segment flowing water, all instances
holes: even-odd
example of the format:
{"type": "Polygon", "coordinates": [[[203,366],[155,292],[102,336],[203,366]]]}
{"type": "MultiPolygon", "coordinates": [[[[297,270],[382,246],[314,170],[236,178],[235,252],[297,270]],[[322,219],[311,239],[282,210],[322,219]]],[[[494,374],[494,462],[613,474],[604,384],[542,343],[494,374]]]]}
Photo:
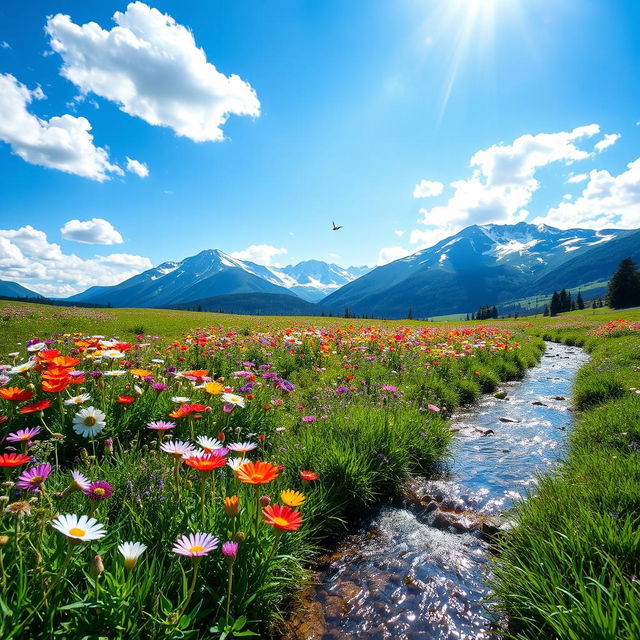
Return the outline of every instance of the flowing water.
{"type": "Polygon", "coordinates": [[[317,586],[305,595],[306,604],[298,619],[302,621],[286,637],[297,640],[374,640],[395,639],[480,640],[495,636],[495,627],[481,603],[489,591],[486,585],[489,554],[488,535],[509,524],[499,514],[510,507],[515,499],[534,487],[536,472],[549,468],[558,460],[572,416],[569,405],[570,388],[576,372],[588,358],[580,348],[549,343],[540,364],[529,371],[523,380],[503,385],[504,400],[490,396],[453,416],[451,428],[457,432],[447,473],[434,480],[416,479],[402,503],[385,505],[362,531],[344,541],[336,552],[328,556],[317,586]]]}

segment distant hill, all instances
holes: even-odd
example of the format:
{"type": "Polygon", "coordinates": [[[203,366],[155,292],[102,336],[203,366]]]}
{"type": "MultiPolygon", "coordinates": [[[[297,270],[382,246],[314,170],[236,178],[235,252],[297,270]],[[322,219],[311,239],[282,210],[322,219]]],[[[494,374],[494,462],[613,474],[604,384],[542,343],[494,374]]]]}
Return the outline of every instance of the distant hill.
{"type": "Polygon", "coordinates": [[[41,295],[32,291],[21,285],[12,281],[0,280],[0,296],[6,297],[27,298],[41,298],[41,295]]]}
{"type": "Polygon", "coordinates": [[[295,296],[287,294],[261,293],[238,293],[233,294],[214,296],[169,306],[169,308],[185,310],[197,310],[213,312],[220,312],[249,315],[319,315],[323,312],[321,307],[295,296]]]}
{"type": "Polygon", "coordinates": [[[550,292],[564,288],[575,288],[588,282],[607,281],[624,258],[631,257],[635,262],[640,263],[640,231],[636,231],[630,234],[593,247],[588,251],[571,258],[554,269],[546,273],[535,281],[529,289],[531,295],[550,292]]]}

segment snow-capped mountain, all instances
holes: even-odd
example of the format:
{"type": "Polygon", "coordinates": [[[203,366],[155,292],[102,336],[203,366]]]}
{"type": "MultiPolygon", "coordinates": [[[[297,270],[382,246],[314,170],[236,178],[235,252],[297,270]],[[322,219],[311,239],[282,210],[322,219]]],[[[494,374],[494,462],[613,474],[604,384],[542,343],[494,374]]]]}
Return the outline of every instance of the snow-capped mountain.
{"type": "MultiPolygon", "coordinates": [[[[414,315],[428,316],[449,313],[473,311],[483,304],[495,303],[516,298],[525,291],[531,290],[536,280],[573,258],[604,244],[612,242],[629,235],[631,231],[613,229],[598,231],[583,229],[562,230],[544,225],[533,225],[522,222],[515,225],[495,225],[471,226],[429,248],[375,269],[324,299],[322,304],[337,313],[348,307],[353,313],[364,313],[384,317],[404,317],[410,308],[414,315]]],[[[601,277],[608,278],[611,273],[603,273],[601,277]]],[[[580,283],[566,283],[567,287],[580,283]]]]}
{"type": "MultiPolygon", "coordinates": [[[[158,307],[181,304],[221,295],[234,294],[265,293],[295,295],[309,301],[315,302],[344,284],[353,281],[357,276],[345,269],[318,261],[310,261],[278,269],[235,258],[219,250],[207,250],[178,262],[165,262],[116,285],[105,287],[93,287],[73,296],[68,300],[105,304],[109,303],[114,306],[158,307]]],[[[365,268],[353,268],[356,273],[365,268]]]]}
{"type": "Polygon", "coordinates": [[[278,270],[271,268],[272,272],[280,277],[284,286],[304,299],[314,302],[318,301],[369,271],[371,267],[353,267],[343,268],[333,264],[317,260],[307,260],[294,265],[289,265],[278,270]]]}

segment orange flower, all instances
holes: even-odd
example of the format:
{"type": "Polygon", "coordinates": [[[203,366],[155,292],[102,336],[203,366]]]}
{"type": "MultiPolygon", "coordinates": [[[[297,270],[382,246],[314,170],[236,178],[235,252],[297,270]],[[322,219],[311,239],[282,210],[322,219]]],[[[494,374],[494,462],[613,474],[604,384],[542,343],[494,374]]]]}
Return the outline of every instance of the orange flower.
{"type": "Polygon", "coordinates": [[[77,358],[66,356],[57,356],[50,361],[56,366],[65,369],[70,369],[74,367],[81,361],[77,358]]]}
{"type": "Polygon", "coordinates": [[[142,378],[152,375],[152,372],[148,370],[144,369],[131,369],[130,372],[133,375],[142,378]]]}
{"type": "Polygon", "coordinates": [[[237,517],[240,511],[240,506],[239,497],[236,495],[224,498],[224,508],[227,515],[232,518],[237,517]]]}
{"type": "Polygon", "coordinates": [[[67,388],[71,381],[71,377],[67,377],[69,378],[62,379],[44,380],[42,383],[42,389],[46,392],[55,393],[60,392],[67,388]]]}
{"type": "Polygon", "coordinates": [[[287,506],[276,505],[268,505],[262,512],[265,519],[265,523],[283,531],[296,531],[301,527],[302,520],[299,512],[294,510],[287,506]]]}
{"type": "Polygon", "coordinates": [[[200,456],[193,456],[184,458],[184,462],[189,466],[201,472],[209,472],[226,465],[226,460],[224,457],[212,454],[205,454],[200,456]]]}
{"type": "Polygon", "coordinates": [[[121,404],[131,404],[135,401],[135,397],[127,395],[119,395],[117,398],[117,402],[121,404]]]}
{"type": "Polygon", "coordinates": [[[170,417],[175,418],[182,418],[194,413],[210,409],[205,405],[194,403],[192,404],[184,404],[169,414],[170,417]]]}
{"type": "Polygon", "coordinates": [[[281,499],[284,504],[291,507],[297,507],[301,505],[305,502],[306,498],[302,493],[294,490],[286,490],[281,492],[281,499]]]}
{"type": "Polygon", "coordinates": [[[309,481],[313,481],[318,480],[319,476],[313,472],[304,470],[300,472],[300,476],[302,480],[309,481]]]}
{"type": "Polygon", "coordinates": [[[200,378],[204,377],[208,375],[208,370],[188,370],[190,371],[185,371],[181,374],[186,377],[191,377],[200,378]]]}
{"type": "Polygon", "coordinates": [[[269,483],[278,477],[278,467],[268,462],[256,461],[258,462],[247,462],[238,469],[237,476],[241,482],[252,485],[260,485],[269,483]]]}
{"type": "Polygon", "coordinates": [[[30,399],[34,395],[31,391],[27,389],[21,389],[18,387],[10,387],[6,388],[0,389],[0,397],[11,402],[18,403],[24,402],[30,399]]]}

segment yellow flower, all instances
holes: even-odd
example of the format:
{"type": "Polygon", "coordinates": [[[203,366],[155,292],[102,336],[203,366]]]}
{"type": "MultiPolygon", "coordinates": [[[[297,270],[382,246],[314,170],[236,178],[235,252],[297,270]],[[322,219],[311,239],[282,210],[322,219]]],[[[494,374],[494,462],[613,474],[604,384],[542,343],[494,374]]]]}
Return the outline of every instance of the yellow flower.
{"type": "Polygon", "coordinates": [[[142,378],[146,377],[151,375],[151,371],[144,369],[131,369],[130,372],[133,375],[142,378]]]}
{"type": "Polygon", "coordinates": [[[237,517],[240,511],[240,505],[238,495],[233,496],[224,498],[224,508],[227,515],[232,518],[237,517]]]}
{"type": "Polygon", "coordinates": [[[301,505],[305,502],[306,498],[303,494],[297,491],[293,490],[285,490],[281,492],[281,499],[284,504],[291,507],[297,507],[301,505]]]}
{"type": "Polygon", "coordinates": [[[217,395],[221,394],[224,390],[224,386],[222,384],[215,382],[209,382],[204,387],[205,391],[212,395],[217,395]]]}

